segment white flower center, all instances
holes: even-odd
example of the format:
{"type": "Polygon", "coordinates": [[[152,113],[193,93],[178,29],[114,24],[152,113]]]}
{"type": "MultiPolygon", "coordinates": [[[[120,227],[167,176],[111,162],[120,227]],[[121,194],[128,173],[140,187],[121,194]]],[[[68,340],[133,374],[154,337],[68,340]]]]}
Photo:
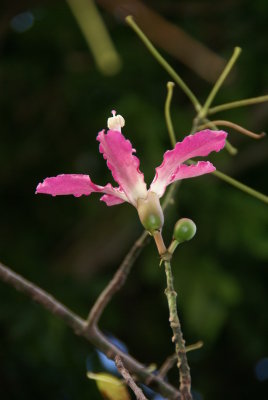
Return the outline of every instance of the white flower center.
{"type": "Polygon", "coordinates": [[[113,110],[112,113],[113,117],[108,118],[107,123],[107,125],[109,129],[121,132],[121,128],[125,125],[125,121],[123,117],[120,115],[115,115],[116,113],[117,112],[113,110]]]}

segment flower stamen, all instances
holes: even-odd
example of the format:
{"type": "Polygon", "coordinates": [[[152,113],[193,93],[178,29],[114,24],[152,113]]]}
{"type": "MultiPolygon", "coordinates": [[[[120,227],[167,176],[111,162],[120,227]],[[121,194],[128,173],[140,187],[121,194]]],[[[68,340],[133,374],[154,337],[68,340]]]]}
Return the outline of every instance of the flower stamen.
{"type": "Polygon", "coordinates": [[[124,118],[120,115],[116,115],[116,111],[114,110],[111,111],[111,112],[113,116],[109,118],[108,117],[107,124],[108,128],[111,130],[117,131],[121,132],[121,128],[124,127],[125,123],[125,122],[124,118]]]}

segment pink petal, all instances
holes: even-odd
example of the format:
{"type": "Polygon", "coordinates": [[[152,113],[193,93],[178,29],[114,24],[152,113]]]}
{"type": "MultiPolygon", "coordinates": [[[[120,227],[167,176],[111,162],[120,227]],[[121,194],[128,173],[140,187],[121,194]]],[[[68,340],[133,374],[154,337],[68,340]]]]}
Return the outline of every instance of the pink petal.
{"type": "Polygon", "coordinates": [[[172,177],[171,183],[177,180],[180,180],[195,177],[215,171],[216,169],[213,164],[207,161],[201,161],[196,164],[190,165],[181,164],[177,169],[175,173],[172,177]]]}
{"type": "Polygon", "coordinates": [[[111,206],[123,203],[125,201],[123,200],[118,197],[116,197],[112,195],[104,194],[106,195],[103,195],[100,199],[100,200],[105,202],[107,206],[111,206]]]}
{"type": "Polygon", "coordinates": [[[55,177],[50,177],[45,179],[43,183],[39,183],[36,190],[36,194],[49,194],[53,196],[62,195],[73,195],[77,197],[84,195],[89,195],[93,192],[105,193],[106,194],[117,199],[117,203],[115,200],[108,205],[118,204],[128,200],[123,192],[118,188],[113,188],[111,184],[107,184],[106,186],[100,186],[93,183],[88,175],[76,174],[63,174],[55,177]]]}
{"type": "MultiPolygon", "coordinates": [[[[179,169],[183,162],[193,157],[202,156],[206,156],[213,151],[219,152],[224,146],[227,133],[223,131],[218,131],[204,130],[188,136],[181,142],[178,142],[173,150],[165,152],[162,164],[156,168],[156,174],[149,190],[157,193],[160,198],[164,194],[166,186],[178,179],[183,179],[187,177],[180,178],[179,169]]],[[[184,170],[186,174],[186,169],[184,169],[184,170]]]]}
{"type": "Polygon", "coordinates": [[[104,130],[98,134],[97,139],[100,143],[99,149],[103,156],[107,161],[107,166],[111,171],[114,179],[119,185],[127,197],[129,202],[136,206],[138,198],[145,198],[147,194],[147,189],[144,180],[144,175],[140,172],[139,167],[140,162],[138,158],[131,153],[135,152],[131,144],[119,131],[109,130],[106,135],[104,130]]]}

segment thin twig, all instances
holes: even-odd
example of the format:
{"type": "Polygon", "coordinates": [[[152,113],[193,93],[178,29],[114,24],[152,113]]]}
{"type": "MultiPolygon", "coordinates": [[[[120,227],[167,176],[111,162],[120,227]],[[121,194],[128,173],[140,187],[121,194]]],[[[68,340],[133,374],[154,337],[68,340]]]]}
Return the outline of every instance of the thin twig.
{"type": "MultiPolygon", "coordinates": [[[[178,76],[174,70],[167,62],[157,51],[153,46],[149,40],[136,24],[131,16],[126,17],[126,21],[133,29],[138,35],[144,43],[153,56],[160,64],[170,75],[174,80],[175,82],[179,84],[176,80],[178,76]]],[[[216,177],[241,190],[266,203],[268,203],[268,197],[265,195],[245,185],[223,173],[218,170],[211,173],[216,177]]],[[[232,108],[268,101],[268,95],[260,96],[259,97],[236,101],[234,102],[228,103],[211,108],[207,109],[207,114],[212,114],[216,112],[232,108]]],[[[201,121],[200,115],[201,105],[194,95],[194,106],[197,114],[193,121],[193,125],[191,130],[191,134],[195,132],[197,126],[201,121]]],[[[230,70],[229,66],[227,69],[228,64],[231,68],[233,61],[236,61],[237,54],[240,52],[238,47],[233,54],[234,58],[231,64],[230,64],[228,63],[224,72],[230,70]]],[[[231,154],[236,154],[237,150],[227,141],[226,147],[231,154]]],[[[224,80],[226,75],[223,75],[224,80]]],[[[221,84],[221,80],[219,83],[221,84]]],[[[210,96],[211,99],[211,93],[210,96]]]]}
{"type": "Polygon", "coordinates": [[[57,300],[50,294],[31,282],[27,280],[7,267],[0,263],[0,279],[17,290],[25,294],[50,312],[64,321],[73,331],[76,335],[83,337],[93,345],[102,351],[109,359],[113,359],[119,354],[126,367],[129,371],[137,376],[140,382],[145,383],[148,378],[150,380],[152,388],[165,397],[176,400],[180,398],[180,393],[173,387],[162,379],[153,374],[150,373],[146,367],[131,356],[122,352],[108,340],[98,328],[95,326],[88,330],[87,322],[57,300]]]}
{"type": "Polygon", "coordinates": [[[110,301],[113,295],[120,290],[120,289],[124,284],[131,269],[135,261],[139,255],[142,249],[145,245],[148,238],[148,232],[144,231],[136,241],[129,251],[112,279],[105,288],[99,296],[91,310],[88,317],[87,322],[87,326],[89,330],[92,325],[97,325],[100,318],[105,308],[110,301]]]}
{"type": "Polygon", "coordinates": [[[165,114],[165,118],[168,131],[171,143],[173,147],[174,147],[176,143],[176,139],[174,130],[170,113],[170,109],[173,92],[174,84],[174,82],[168,82],[167,85],[167,95],[165,105],[165,110],[164,108],[165,114]]]}
{"type": "Polygon", "coordinates": [[[168,73],[188,97],[192,103],[196,111],[199,112],[201,108],[201,106],[198,100],[194,94],[177,73],[167,62],[156,49],[150,41],[135,22],[133,17],[129,15],[126,17],[126,21],[128,24],[140,38],[149,51],[158,62],[168,73]]]}
{"type": "Polygon", "coordinates": [[[257,97],[240,100],[232,102],[226,103],[210,108],[209,109],[207,114],[210,115],[219,112],[235,108],[256,104],[268,101],[268,95],[262,95],[264,96],[259,96],[257,97]]]}
{"type": "Polygon", "coordinates": [[[158,376],[164,379],[167,375],[168,371],[173,367],[177,359],[177,355],[178,354],[174,353],[165,360],[165,361],[159,369],[158,376]]]}
{"type": "Polygon", "coordinates": [[[203,129],[210,126],[210,127],[217,126],[227,126],[241,133],[254,139],[260,139],[266,136],[266,133],[264,132],[259,133],[261,134],[257,134],[249,130],[244,128],[241,126],[230,121],[224,120],[213,120],[211,121],[207,121],[207,122],[203,124],[198,126],[198,129],[203,129]]]}
{"type": "Polygon", "coordinates": [[[246,185],[223,173],[218,170],[212,172],[213,175],[222,180],[242,191],[258,199],[267,204],[268,204],[268,196],[262,193],[257,191],[246,185]]]}
{"type": "Polygon", "coordinates": [[[214,99],[218,91],[222,85],[224,81],[229,74],[241,52],[241,48],[235,46],[233,54],[216,82],[211,91],[199,113],[199,117],[202,118],[206,117],[208,110],[214,99]]]}
{"type": "MultiPolygon", "coordinates": [[[[248,186],[233,178],[217,169],[210,174],[215,176],[221,180],[249,195],[267,204],[268,204],[268,196],[260,192],[259,192],[252,188],[248,186]]],[[[187,162],[188,165],[196,164],[196,162],[190,159],[187,162]]]]}
{"type": "Polygon", "coordinates": [[[120,356],[116,355],[115,359],[115,363],[117,367],[118,370],[122,376],[129,387],[131,388],[135,395],[137,400],[148,400],[145,396],[142,391],[137,385],[132,377],[126,368],[125,368],[121,359],[120,356]]]}
{"type": "MultiPolygon", "coordinates": [[[[162,365],[158,370],[158,374],[157,375],[162,378],[165,378],[170,369],[172,368],[175,363],[177,359],[177,354],[175,353],[167,357],[167,358],[162,365]]],[[[185,349],[186,353],[191,351],[199,349],[203,346],[203,342],[202,341],[198,341],[198,342],[191,345],[186,346],[185,349]]]]}

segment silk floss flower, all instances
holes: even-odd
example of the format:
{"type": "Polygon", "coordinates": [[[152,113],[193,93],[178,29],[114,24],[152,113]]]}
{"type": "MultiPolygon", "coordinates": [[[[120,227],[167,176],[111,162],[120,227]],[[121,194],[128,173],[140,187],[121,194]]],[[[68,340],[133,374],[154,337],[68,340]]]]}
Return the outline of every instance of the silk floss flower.
{"type": "Polygon", "coordinates": [[[95,192],[103,194],[100,200],[105,202],[107,206],[112,206],[126,202],[130,203],[137,209],[140,220],[147,231],[151,234],[156,231],[161,231],[164,221],[163,212],[160,203],[160,199],[164,194],[167,186],[178,180],[200,176],[212,172],[216,169],[210,161],[201,161],[188,166],[184,162],[194,157],[206,156],[213,151],[219,152],[224,146],[227,133],[223,131],[214,131],[207,129],[185,137],[181,142],[177,142],[174,149],[164,152],[162,164],[156,168],[156,173],[148,191],[143,174],[139,169],[140,161],[133,153],[135,152],[130,141],[123,136],[121,129],[125,124],[124,118],[112,110],[112,117],[107,119],[108,131],[103,130],[96,136],[99,143],[99,150],[105,159],[114,179],[118,183],[119,187],[114,187],[109,183],[103,187],[93,183],[89,175],[79,174],[62,174],[55,177],[46,178],[43,182],[38,184],[36,194],[49,194],[53,196],[64,195],[73,195],[77,197],[95,192]]]}

